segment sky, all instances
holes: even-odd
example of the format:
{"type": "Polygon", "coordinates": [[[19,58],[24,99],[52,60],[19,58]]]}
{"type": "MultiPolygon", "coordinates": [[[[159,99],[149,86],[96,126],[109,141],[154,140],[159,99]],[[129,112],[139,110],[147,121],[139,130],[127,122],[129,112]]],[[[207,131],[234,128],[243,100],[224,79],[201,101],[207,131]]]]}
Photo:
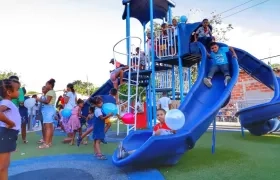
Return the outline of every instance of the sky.
{"type": "MultiPolygon", "coordinates": [[[[31,0],[0,0],[0,53],[1,71],[8,70],[19,73],[21,77],[21,81],[25,83],[27,91],[39,91],[46,81],[52,78],[56,79],[56,90],[64,89],[67,83],[77,80],[87,81],[87,76],[89,81],[98,86],[100,86],[109,79],[109,70],[114,68],[108,62],[113,56],[113,46],[119,41],[125,37],[125,22],[121,18],[124,8],[120,0],[31,0]]],[[[280,40],[280,13],[279,9],[280,5],[280,0],[271,0],[263,4],[227,18],[223,19],[224,24],[232,24],[234,28],[228,35],[229,40],[226,44],[243,49],[260,59],[266,57],[280,54],[280,48],[279,44],[280,40]]],[[[248,0],[218,0],[214,1],[206,0],[174,0],[177,6],[173,10],[173,15],[187,15],[190,22],[200,21],[204,18],[211,18],[210,13],[214,11],[219,13],[243,3],[248,0]],[[190,9],[197,10],[195,14],[189,12],[190,9]]],[[[137,37],[143,38],[142,25],[135,19],[131,19],[131,35],[137,37]]],[[[254,1],[234,10],[222,14],[222,18],[232,14],[240,10],[258,3],[265,0],[254,0],[254,1]]],[[[120,43],[117,48],[121,51],[125,48],[125,43],[120,43]]],[[[274,63],[280,63],[280,58],[270,59],[274,63]]],[[[139,44],[139,40],[135,39],[135,45],[139,44]]],[[[121,58],[119,54],[116,54],[116,58],[121,58]]]]}

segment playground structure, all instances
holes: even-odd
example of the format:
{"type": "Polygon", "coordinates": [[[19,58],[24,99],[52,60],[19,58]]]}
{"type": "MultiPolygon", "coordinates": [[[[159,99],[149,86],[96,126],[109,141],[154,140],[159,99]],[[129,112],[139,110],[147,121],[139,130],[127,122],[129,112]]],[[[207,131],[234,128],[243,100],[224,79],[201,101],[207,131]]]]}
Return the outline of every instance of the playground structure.
{"type": "MultiPolygon", "coordinates": [[[[128,87],[127,103],[129,107],[132,97],[136,97],[140,94],[137,92],[132,96],[131,91],[132,84],[136,84],[136,89],[140,86],[145,87],[146,91],[146,97],[148,126],[149,130],[144,130],[130,131],[129,135],[124,139],[123,144],[127,150],[131,150],[138,149],[135,153],[124,159],[117,159],[117,150],[113,155],[113,162],[116,166],[141,165],[175,165],[183,154],[194,147],[196,142],[204,133],[213,122],[213,128],[212,151],[214,154],[215,144],[216,123],[215,119],[220,109],[226,105],[230,99],[231,92],[238,79],[239,71],[239,67],[274,91],[274,96],[270,102],[242,109],[236,113],[239,117],[241,125],[254,135],[262,135],[280,129],[279,122],[271,119],[280,115],[280,95],[279,91],[280,79],[276,77],[270,67],[248,53],[238,48],[234,48],[239,60],[232,58],[231,53],[227,53],[231,70],[231,81],[226,87],[224,84],[224,78],[222,74],[218,74],[212,79],[213,87],[210,89],[204,85],[203,80],[207,73],[210,67],[210,62],[206,56],[206,49],[200,42],[191,42],[191,35],[201,24],[200,22],[191,24],[184,22],[178,23],[178,48],[171,52],[167,51],[160,54],[157,49],[151,48],[151,52],[145,54],[151,55],[149,64],[145,70],[133,69],[131,65],[133,57],[131,48],[130,21],[131,17],[138,19],[143,26],[143,30],[144,38],[146,38],[146,24],[154,19],[160,19],[167,18],[170,24],[172,16],[171,8],[175,8],[175,3],[169,0],[122,0],[125,7],[123,18],[126,22],[126,33],[127,51],[125,55],[127,59],[127,64],[131,67],[126,76],[128,87]],[[171,85],[172,97],[174,100],[176,95],[175,80],[175,68],[178,72],[179,88],[179,98],[182,104],[178,107],[185,115],[185,125],[175,134],[171,136],[152,136],[151,127],[155,122],[156,103],[155,95],[157,91],[156,86],[156,75],[158,71],[158,78],[167,74],[171,77],[171,81],[167,87],[171,85]],[[191,87],[190,78],[190,68],[198,63],[198,78],[191,87]],[[184,81],[184,72],[187,72],[188,81],[184,81]],[[184,90],[188,90],[186,96],[184,96],[184,90]]],[[[109,91],[113,86],[110,79],[98,90],[91,96],[108,94],[109,91]]],[[[156,47],[163,39],[151,32],[151,47],[156,47]]],[[[154,32],[153,23],[150,23],[150,31],[154,32]]],[[[168,35],[164,41],[172,41],[168,35]]],[[[147,51],[146,45],[144,46],[145,53],[147,51]]],[[[228,46],[220,43],[219,46],[228,46]]],[[[136,125],[137,119],[134,120],[136,125]]],[[[137,114],[137,110],[133,112],[137,114]]]]}

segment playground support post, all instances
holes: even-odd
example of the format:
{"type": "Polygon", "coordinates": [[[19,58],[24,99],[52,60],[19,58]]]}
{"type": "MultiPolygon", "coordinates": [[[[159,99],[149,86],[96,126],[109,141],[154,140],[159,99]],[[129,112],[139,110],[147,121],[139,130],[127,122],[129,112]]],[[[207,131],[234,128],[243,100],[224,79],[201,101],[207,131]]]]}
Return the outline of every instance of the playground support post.
{"type": "Polygon", "coordinates": [[[172,99],[175,100],[175,68],[173,64],[172,67],[172,99]]]}
{"type": "Polygon", "coordinates": [[[191,68],[188,68],[188,90],[189,92],[192,85],[192,83],[191,80],[192,82],[191,76],[192,76],[191,72],[191,68]]]}
{"type": "MultiPolygon", "coordinates": [[[[153,4],[154,6],[153,0],[149,0],[150,6],[150,21],[151,37],[151,47],[154,47],[154,32],[153,15],[153,4]]],[[[151,78],[152,80],[152,95],[153,107],[152,107],[153,109],[152,114],[153,112],[153,117],[155,122],[153,123],[156,123],[156,98],[155,94],[156,96],[155,87],[155,78],[151,78]]],[[[151,51],[152,67],[152,76],[150,77],[155,77],[155,54],[154,50],[151,51]]]]}
{"type": "Polygon", "coordinates": [[[216,118],[214,118],[213,122],[212,137],[212,154],[216,153],[215,152],[216,138],[216,118]]]}
{"type": "Polygon", "coordinates": [[[180,100],[182,103],[183,99],[183,95],[184,89],[183,83],[184,85],[183,78],[183,70],[182,65],[181,50],[181,46],[180,33],[178,33],[178,54],[179,68],[178,66],[179,70],[179,81],[180,85],[179,83],[180,87],[180,100]]]}
{"type": "Polygon", "coordinates": [[[168,23],[171,24],[172,24],[172,10],[170,4],[168,7],[168,23]]]}
{"type": "MultiPolygon", "coordinates": [[[[126,29],[127,45],[127,65],[130,66],[131,64],[131,47],[130,30],[130,3],[127,3],[127,8],[126,25],[126,29]]],[[[130,112],[131,100],[130,102],[131,96],[130,98],[131,94],[131,68],[129,68],[128,77],[128,103],[127,101],[128,105],[128,112],[130,112]]],[[[127,134],[130,132],[128,132],[129,130],[129,125],[127,125],[127,134]]]]}

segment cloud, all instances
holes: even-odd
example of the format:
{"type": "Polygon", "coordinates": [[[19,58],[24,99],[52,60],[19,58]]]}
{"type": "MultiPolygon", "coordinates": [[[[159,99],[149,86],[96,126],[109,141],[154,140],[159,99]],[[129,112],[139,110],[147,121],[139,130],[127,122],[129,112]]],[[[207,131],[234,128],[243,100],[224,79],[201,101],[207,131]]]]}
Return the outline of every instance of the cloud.
{"type": "MultiPolygon", "coordinates": [[[[279,55],[280,53],[280,48],[279,44],[280,40],[280,34],[276,34],[268,32],[259,32],[255,30],[245,28],[236,26],[232,31],[228,33],[229,40],[228,44],[232,46],[240,48],[248,52],[258,58],[264,58],[275,55],[279,55]]],[[[280,61],[279,57],[271,60],[275,63],[280,62],[280,61]]]]}

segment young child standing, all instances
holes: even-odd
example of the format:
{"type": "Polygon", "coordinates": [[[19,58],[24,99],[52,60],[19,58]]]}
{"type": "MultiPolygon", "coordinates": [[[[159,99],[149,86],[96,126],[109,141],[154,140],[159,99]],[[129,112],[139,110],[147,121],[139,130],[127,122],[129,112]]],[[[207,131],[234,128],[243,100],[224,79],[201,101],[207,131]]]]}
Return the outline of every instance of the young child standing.
{"type": "Polygon", "coordinates": [[[106,156],[103,155],[100,148],[100,142],[104,140],[105,136],[104,127],[105,129],[105,119],[106,119],[112,116],[112,114],[105,115],[102,111],[101,108],[103,104],[103,101],[101,97],[99,96],[95,96],[92,100],[93,105],[95,106],[94,117],[94,122],[93,124],[94,128],[93,133],[94,145],[93,143],[94,148],[94,152],[96,157],[101,160],[105,160],[107,159],[106,156]]]}
{"type": "Polygon", "coordinates": [[[72,114],[69,119],[68,124],[70,128],[73,133],[72,139],[70,143],[70,145],[74,145],[75,137],[76,133],[79,132],[79,136],[81,136],[82,135],[80,119],[79,119],[81,116],[81,108],[83,107],[84,103],[84,101],[80,99],[78,99],[77,103],[77,107],[76,105],[72,110],[72,114]]]}
{"type": "Polygon", "coordinates": [[[230,75],[228,58],[226,53],[229,52],[229,49],[232,53],[234,58],[237,58],[237,56],[233,48],[231,47],[219,47],[217,43],[216,42],[212,42],[210,45],[211,50],[211,54],[208,54],[208,56],[213,62],[212,67],[211,67],[207,77],[205,79],[204,77],[204,82],[207,87],[212,87],[212,83],[211,81],[213,77],[216,73],[221,71],[224,74],[225,78],[225,85],[227,86],[231,78],[230,75]]]}
{"type": "Polygon", "coordinates": [[[15,80],[11,80],[5,79],[0,81],[0,97],[1,95],[2,99],[0,102],[0,163],[0,179],[3,180],[8,180],[8,168],[10,164],[10,160],[11,152],[15,151],[16,149],[16,142],[18,137],[18,133],[21,127],[21,117],[19,113],[17,106],[10,100],[18,98],[19,94],[20,83],[15,80]]]}
{"type": "MultiPolygon", "coordinates": [[[[165,119],[166,111],[163,109],[158,109],[157,112],[157,118],[159,121],[159,123],[154,126],[153,129],[153,136],[168,135],[175,134],[176,132],[167,127],[166,122],[165,124],[165,119]]],[[[136,151],[137,149],[129,151],[126,151],[121,142],[119,146],[118,157],[120,159],[122,159],[128,156],[136,151]]]]}

